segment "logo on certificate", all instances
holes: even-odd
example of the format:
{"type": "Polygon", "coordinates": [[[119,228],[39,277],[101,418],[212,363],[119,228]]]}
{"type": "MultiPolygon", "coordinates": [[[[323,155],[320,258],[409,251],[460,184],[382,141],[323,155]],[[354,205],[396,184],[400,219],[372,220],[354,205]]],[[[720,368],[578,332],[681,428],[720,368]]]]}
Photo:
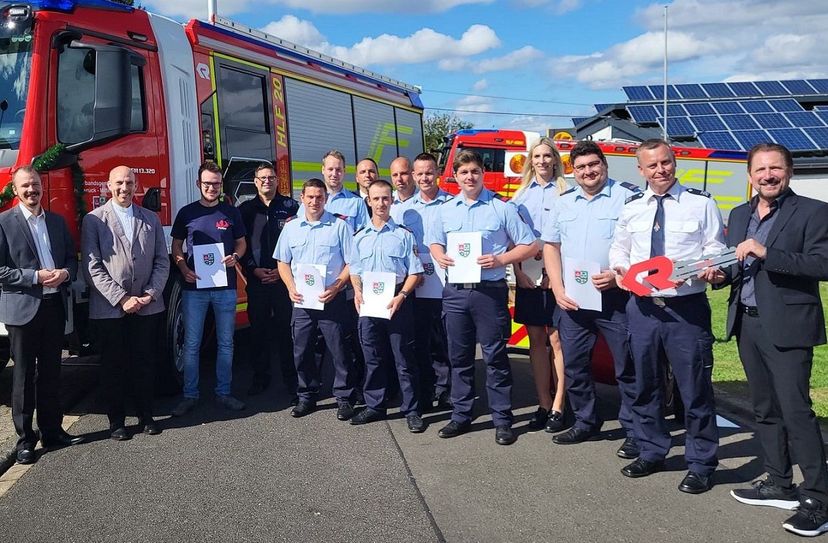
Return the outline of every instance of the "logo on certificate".
{"type": "Polygon", "coordinates": [[[205,253],[207,254],[203,254],[203,261],[205,265],[210,266],[214,265],[215,261],[215,257],[214,253],[205,253]]]}
{"type": "Polygon", "coordinates": [[[435,270],[434,265],[433,263],[424,263],[423,265],[424,271],[426,275],[433,275],[435,270]]]}
{"type": "Polygon", "coordinates": [[[465,257],[464,258],[469,256],[471,252],[471,244],[469,243],[462,243],[458,244],[458,253],[461,257],[465,257]]]}
{"type": "Polygon", "coordinates": [[[576,282],[580,284],[586,284],[589,278],[588,270],[574,270],[574,274],[576,282]]]}
{"type": "Polygon", "coordinates": [[[304,278],[305,284],[309,286],[313,286],[315,283],[315,278],[313,274],[304,274],[304,278]]]}
{"type": "Polygon", "coordinates": [[[373,282],[372,286],[372,290],[374,294],[379,295],[383,293],[385,289],[385,283],[380,281],[378,282],[373,282]]]}

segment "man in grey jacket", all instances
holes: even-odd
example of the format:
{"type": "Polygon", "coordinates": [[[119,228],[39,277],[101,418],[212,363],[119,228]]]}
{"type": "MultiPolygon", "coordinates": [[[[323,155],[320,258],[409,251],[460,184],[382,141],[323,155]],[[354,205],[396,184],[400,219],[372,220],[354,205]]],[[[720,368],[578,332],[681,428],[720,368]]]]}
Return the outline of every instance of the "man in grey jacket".
{"type": "Polygon", "coordinates": [[[158,318],[164,311],[163,292],[169,273],[170,263],[163,229],[157,214],[132,203],[136,188],[135,176],[128,166],[118,166],[109,173],[108,188],[112,197],[107,203],[86,215],[83,220],[81,246],[84,275],[90,287],[89,302],[89,319],[96,321],[101,354],[102,378],[112,439],[122,441],[131,437],[125,426],[125,396],[131,391],[143,433],[154,435],[161,432],[152,417],[152,396],[153,365],[157,354],[155,335],[158,325],[158,318]]]}

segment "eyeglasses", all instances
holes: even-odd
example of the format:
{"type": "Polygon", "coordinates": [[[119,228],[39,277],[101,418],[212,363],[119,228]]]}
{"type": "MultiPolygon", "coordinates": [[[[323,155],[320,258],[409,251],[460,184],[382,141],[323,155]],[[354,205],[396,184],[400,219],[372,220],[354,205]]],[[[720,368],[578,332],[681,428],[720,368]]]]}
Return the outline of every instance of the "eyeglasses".
{"type": "Polygon", "coordinates": [[[591,169],[599,167],[603,162],[599,160],[595,160],[586,164],[581,164],[574,166],[574,170],[578,172],[582,172],[587,169],[591,169]]]}
{"type": "Polygon", "coordinates": [[[259,180],[262,181],[276,181],[277,179],[278,178],[274,175],[275,176],[259,176],[255,178],[259,180]]]}
{"type": "Polygon", "coordinates": [[[201,184],[202,188],[206,189],[213,188],[217,188],[215,189],[221,188],[222,184],[221,182],[212,182],[214,183],[206,182],[201,182],[201,184]]]}

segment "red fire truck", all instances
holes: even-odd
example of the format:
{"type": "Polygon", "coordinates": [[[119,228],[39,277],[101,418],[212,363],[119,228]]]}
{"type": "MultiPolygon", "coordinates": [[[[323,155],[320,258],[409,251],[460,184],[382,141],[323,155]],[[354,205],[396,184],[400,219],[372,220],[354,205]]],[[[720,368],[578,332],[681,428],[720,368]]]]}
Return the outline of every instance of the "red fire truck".
{"type": "MultiPolygon", "coordinates": [[[[77,241],[81,215],[106,201],[106,181],[111,168],[126,163],[137,174],[137,200],[158,213],[168,232],[177,210],[200,197],[195,181],[199,162],[210,157],[225,170],[225,192],[236,205],[254,194],[253,170],[262,160],[275,164],[281,193],[289,194],[306,179],[319,175],[321,157],[329,148],[339,148],[352,166],[347,172],[352,183],[355,159],[370,156],[385,169],[398,154],[412,158],[423,150],[422,105],[417,88],[321,54],[216,16],[212,22],[193,20],[183,25],[164,17],[106,0],[25,0],[17,3],[0,2],[0,55],[4,66],[0,80],[0,186],[6,186],[15,167],[32,162],[42,173],[45,208],[64,216],[77,241]]],[[[166,336],[168,352],[175,353],[181,337],[180,278],[173,274],[167,289],[168,309],[166,336]]],[[[68,329],[82,328],[86,287],[81,280],[72,289],[77,308],[68,329]]],[[[246,323],[246,297],[240,284],[237,322],[246,323]]],[[[6,208],[13,204],[9,189],[0,194],[0,207],[6,208]]]]}

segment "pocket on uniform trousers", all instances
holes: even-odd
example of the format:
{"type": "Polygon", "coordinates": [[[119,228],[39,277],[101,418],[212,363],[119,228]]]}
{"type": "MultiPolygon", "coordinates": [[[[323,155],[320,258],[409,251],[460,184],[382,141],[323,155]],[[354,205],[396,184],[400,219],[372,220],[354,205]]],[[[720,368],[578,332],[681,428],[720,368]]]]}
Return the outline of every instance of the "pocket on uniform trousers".
{"type": "Polygon", "coordinates": [[[711,334],[697,340],[697,346],[699,357],[702,363],[702,366],[705,371],[712,372],[714,362],[713,349],[713,344],[714,340],[711,334]]]}

